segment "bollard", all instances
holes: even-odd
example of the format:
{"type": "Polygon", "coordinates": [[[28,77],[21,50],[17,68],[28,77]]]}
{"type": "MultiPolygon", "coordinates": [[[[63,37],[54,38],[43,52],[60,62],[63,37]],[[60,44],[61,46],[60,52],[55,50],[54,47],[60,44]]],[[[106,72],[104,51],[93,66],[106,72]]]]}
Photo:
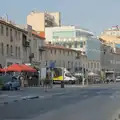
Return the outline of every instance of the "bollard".
{"type": "Polygon", "coordinates": [[[64,88],[64,81],[61,81],[61,88],[64,88]]]}

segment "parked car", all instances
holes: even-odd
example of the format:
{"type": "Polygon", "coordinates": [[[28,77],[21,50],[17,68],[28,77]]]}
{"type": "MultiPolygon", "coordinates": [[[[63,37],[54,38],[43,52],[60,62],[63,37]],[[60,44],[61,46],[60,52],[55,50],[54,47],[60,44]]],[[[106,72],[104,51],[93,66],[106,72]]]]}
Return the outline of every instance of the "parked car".
{"type": "Polygon", "coordinates": [[[1,83],[0,81],[1,85],[0,85],[2,90],[16,90],[20,89],[20,83],[19,79],[15,78],[17,77],[8,76],[10,75],[6,75],[4,76],[0,76],[0,79],[1,83]]]}
{"type": "Polygon", "coordinates": [[[117,76],[116,78],[116,82],[120,82],[120,76],[117,76]]]}

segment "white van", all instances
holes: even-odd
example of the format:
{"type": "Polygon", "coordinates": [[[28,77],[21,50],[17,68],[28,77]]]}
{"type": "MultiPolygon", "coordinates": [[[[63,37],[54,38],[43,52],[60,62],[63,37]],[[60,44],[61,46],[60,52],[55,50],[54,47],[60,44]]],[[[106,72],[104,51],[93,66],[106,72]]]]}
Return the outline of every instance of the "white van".
{"type": "Polygon", "coordinates": [[[64,68],[64,82],[66,83],[70,83],[71,84],[75,83],[76,79],[77,81],[76,77],[72,76],[71,73],[64,68]]]}
{"type": "Polygon", "coordinates": [[[53,81],[55,82],[59,82],[64,81],[66,83],[71,83],[72,84],[73,82],[74,84],[77,79],[71,75],[71,74],[66,68],[60,67],[56,67],[58,68],[54,68],[54,74],[53,81]]]}

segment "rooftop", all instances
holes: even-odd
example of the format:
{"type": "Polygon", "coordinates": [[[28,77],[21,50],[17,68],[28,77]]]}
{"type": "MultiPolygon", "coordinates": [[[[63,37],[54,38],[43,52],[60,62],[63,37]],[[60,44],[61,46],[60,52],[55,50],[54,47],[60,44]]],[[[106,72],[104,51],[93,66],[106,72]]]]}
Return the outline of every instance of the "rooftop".
{"type": "Polygon", "coordinates": [[[45,40],[45,37],[43,32],[41,33],[37,33],[36,31],[32,31],[32,34],[35,35],[35,36],[40,38],[41,39],[45,40]]]}
{"type": "Polygon", "coordinates": [[[1,23],[10,27],[15,28],[13,29],[18,29],[18,30],[23,32],[27,32],[27,30],[20,27],[18,27],[20,26],[14,23],[15,22],[5,20],[2,18],[0,18],[0,23],[1,23]]]}

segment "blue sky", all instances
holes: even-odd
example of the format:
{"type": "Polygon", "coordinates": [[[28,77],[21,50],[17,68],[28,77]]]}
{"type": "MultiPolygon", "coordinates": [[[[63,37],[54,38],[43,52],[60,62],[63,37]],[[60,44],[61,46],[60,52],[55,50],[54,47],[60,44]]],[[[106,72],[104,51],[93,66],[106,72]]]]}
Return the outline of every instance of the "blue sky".
{"type": "Polygon", "coordinates": [[[19,24],[25,24],[26,22],[26,17],[29,13],[30,12],[35,9],[41,11],[49,11],[53,12],[56,11],[60,11],[62,15],[62,24],[71,25],[75,25],[80,26],[84,28],[86,28],[98,34],[106,28],[117,25],[120,25],[120,0],[1,0],[0,3],[0,16],[4,16],[5,13],[7,13],[10,19],[14,21],[19,24]]]}

